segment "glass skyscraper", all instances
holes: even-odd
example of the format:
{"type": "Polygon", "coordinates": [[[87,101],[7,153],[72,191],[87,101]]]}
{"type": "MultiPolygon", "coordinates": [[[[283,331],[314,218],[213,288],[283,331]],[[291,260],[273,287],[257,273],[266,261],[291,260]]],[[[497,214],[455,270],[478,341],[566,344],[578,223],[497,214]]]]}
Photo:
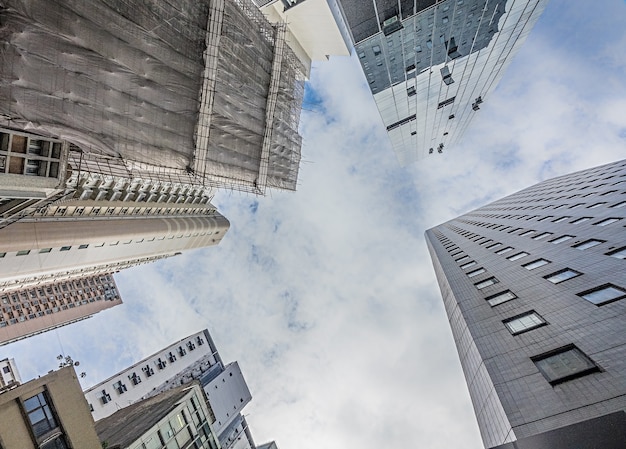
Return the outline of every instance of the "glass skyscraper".
{"type": "Polygon", "coordinates": [[[376,0],[340,0],[359,60],[399,161],[404,165],[425,157],[434,156],[457,143],[472,119],[498,83],[506,68],[544,9],[547,0],[445,0],[437,2],[430,0],[404,1],[376,0]]]}
{"type": "Polygon", "coordinates": [[[426,238],[485,447],[507,449],[626,448],[626,209],[626,164],[625,160],[542,182],[426,231],[426,238]]]}

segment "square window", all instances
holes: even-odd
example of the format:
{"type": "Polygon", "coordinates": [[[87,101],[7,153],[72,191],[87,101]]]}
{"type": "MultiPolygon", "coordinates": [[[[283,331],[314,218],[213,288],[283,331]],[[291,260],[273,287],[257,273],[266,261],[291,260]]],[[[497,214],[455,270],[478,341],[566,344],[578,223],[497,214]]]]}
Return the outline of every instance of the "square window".
{"type": "Polygon", "coordinates": [[[493,285],[499,282],[494,276],[483,281],[479,282],[475,284],[476,288],[480,290],[492,285],[493,285]]]}
{"type": "Polygon", "coordinates": [[[591,219],[593,217],[581,217],[577,219],[576,219],[570,223],[572,224],[578,224],[582,223],[591,219]]]}
{"type": "Polygon", "coordinates": [[[516,316],[503,321],[503,322],[512,335],[517,335],[537,328],[546,325],[547,323],[535,310],[516,316]]]}
{"type": "Polygon", "coordinates": [[[470,261],[460,266],[461,270],[462,269],[468,268],[477,264],[475,261],[470,261]]]}
{"type": "Polygon", "coordinates": [[[513,247],[506,247],[497,251],[495,254],[501,255],[506,253],[514,249],[513,247]]]}
{"type": "Polygon", "coordinates": [[[535,240],[540,240],[548,237],[552,235],[554,235],[550,232],[544,232],[542,233],[537,235],[533,237],[531,237],[535,240]]]}
{"type": "Polygon", "coordinates": [[[626,298],[626,290],[612,284],[608,284],[577,294],[584,299],[598,306],[602,305],[625,298],[626,298]]]}
{"type": "Polygon", "coordinates": [[[570,235],[564,235],[555,239],[551,240],[550,239],[550,243],[557,244],[561,243],[570,239],[574,238],[574,236],[570,235]]]}
{"type": "Polygon", "coordinates": [[[477,269],[467,273],[467,276],[470,277],[470,278],[486,272],[487,271],[483,268],[478,268],[480,269],[477,269]]]}
{"type": "Polygon", "coordinates": [[[508,290],[503,292],[490,296],[486,298],[487,302],[493,307],[495,306],[514,299],[518,297],[515,294],[508,290]]]}
{"type": "Polygon", "coordinates": [[[528,270],[532,270],[548,264],[551,262],[545,259],[539,259],[532,262],[526,264],[522,266],[528,270]]]}
{"type": "Polygon", "coordinates": [[[623,247],[616,250],[610,252],[605,254],[619,259],[621,259],[626,260],[626,247],[623,247]]]}
{"type": "Polygon", "coordinates": [[[615,218],[611,217],[613,218],[608,218],[596,223],[594,223],[594,225],[601,226],[605,226],[616,222],[622,219],[620,218],[615,218]]]}
{"type": "Polygon", "coordinates": [[[508,260],[513,261],[520,259],[529,255],[529,253],[525,252],[521,252],[507,258],[508,260]]]}
{"type": "Polygon", "coordinates": [[[555,284],[557,284],[573,278],[582,275],[582,273],[576,271],[568,268],[556,272],[544,277],[547,280],[555,284]]]}
{"type": "Polygon", "coordinates": [[[575,245],[572,247],[580,250],[585,250],[592,247],[605,243],[606,242],[602,240],[590,239],[575,245]]]}
{"type": "Polygon", "coordinates": [[[531,358],[541,373],[550,384],[554,385],[595,372],[601,371],[596,364],[581,351],[573,345],[568,346],[537,356],[531,358]]]}

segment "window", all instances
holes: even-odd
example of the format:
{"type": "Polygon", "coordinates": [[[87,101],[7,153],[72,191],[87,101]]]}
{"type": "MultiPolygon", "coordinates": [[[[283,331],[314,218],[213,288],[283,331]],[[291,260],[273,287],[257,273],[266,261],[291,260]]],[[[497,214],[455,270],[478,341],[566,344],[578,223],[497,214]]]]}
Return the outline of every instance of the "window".
{"type": "Polygon", "coordinates": [[[572,247],[580,250],[585,250],[601,244],[606,242],[602,240],[590,239],[575,245],[572,247]]]}
{"type": "Polygon", "coordinates": [[[45,392],[42,392],[32,397],[25,400],[23,406],[31,424],[34,436],[38,439],[58,427],[58,426],[54,417],[50,402],[45,392]]]}
{"type": "Polygon", "coordinates": [[[462,269],[468,268],[477,264],[475,261],[470,261],[460,266],[461,270],[462,269]]]}
{"type": "Polygon", "coordinates": [[[537,356],[531,358],[541,373],[550,384],[554,385],[601,370],[581,351],[573,345],[568,346],[554,350],[544,354],[537,356]]]}
{"type": "Polygon", "coordinates": [[[526,264],[522,266],[528,270],[532,270],[548,264],[551,262],[545,259],[539,259],[532,262],[526,264]]]}
{"type": "Polygon", "coordinates": [[[625,207],[626,205],[626,201],[621,201],[623,202],[620,202],[610,207],[613,208],[618,208],[625,207]]]}
{"type": "Polygon", "coordinates": [[[114,384],[113,383],[113,388],[117,390],[118,394],[120,394],[120,395],[126,392],[127,390],[127,389],[126,385],[121,382],[123,381],[119,381],[114,384]]]}
{"type": "Polygon", "coordinates": [[[492,285],[493,285],[499,282],[495,277],[492,277],[485,280],[475,284],[476,288],[480,290],[492,285]]]}
{"type": "Polygon", "coordinates": [[[580,207],[584,205],[584,203],[578,203],[576,204],[575,204],[571,206],[570,205],[570,209],[574,209],[580,207]]]}
{"type": "Polygon", "coordinates": [[[557,238],[550,241],[550,243],[557,244],[561,243],[570,239],[574,238],[574,236],[570,235],[564,235],[562,236],[557,238]]]}
{"type": "Polygon", "coordinates": [[[486,298],[487,302],[493,307],[495,306],[514,299],[518,297],[515,294],[508,290],[503,292],[496,294],[486,298]]]}
{"type": "Polygon", "coordinates": [[[44,248],[40,249],[39,253],[50,253],[52,250],[52,248],[44,248]]]}
{"type": "Polygon", "coordinates": [[[85,249],[89,247],[89,244],[82,244],[77,248],[80,249],[85,249]]]}
{"type": "Polygon", "coordinates": [[[506,258],[511,261],[515,261],[520,259],[529,255],[529,253],[525,252],[521,252],[506,258]]]}
{"type": "Polygon", "coordinates": [[[17,256],[21,256],[28,255],[30,252],[30,250],[21,250],[16,253],[17,256]]]}
{"type": "Polygon", "coordinates": [[[594,223],[594,225],[601,226],[605,226],[616,222],[620,220],[622,218],[608,218],[596,223],[594,223]]]}
{"type": "Polygon", "coordinates": [[[589,206],[587,207],[591,209],[599,207],[606,204],[606,202],[600,202],[589,206]]]}
{"type": "Polygon", "coordinates": [[[469,256],[466,255],[458,259],[456,259],[456,262],[461,262],[469,259],[469,256]]]}
{"type": "Polygon", "coordinates": [[[491,249],[496,247],[497,246],[501,245],[501,243],[497,242],[495,243],[494,243],[486,247],[486,249],[491,249]]]}
{"type": "Polygon", "coordinates": [[[582,223],[591,219],[593,217],[581,217],[577,219],[576,219],[570,223],[572,224],[578,224],[582,223]]]}
{"type": "Polygon", "coordinates": [[[60,251],[69,251],[71,248],[71,246],[62,246],[60,249],[60,251]]]}
{"type": "Polygon", "coordinates": [[[522,236],[527,236],[532,234],[536,231],[532,230],[529,230],[524,232],[523,233],[519,235],[522,236]]]}
{"type": "Polygon", "coordinates": [[[545,279],[555,284],[557,284],[573,278],[581,275],[582,273],[576,271],[568,268],[551,274],[545,277],[545,279]]]}
{"type": "Polygon", "coordinates": [[[540,240],[550,236],[553,235],[552,233],[548,232],[544,232],[542,233],[537,235],[533,237],[531,237],[535,240],[540,240]]]}
{"type": "Polygon", "coordinates": [[[483,273],[487,272],[486,271],[484,268],[480,268],[478,269],[477,269],[467,273],[467,276],[471,278],[483,273]]]}
{"type": "Polygon", "coordinates": [[[517,335],[537,328],[546,325],[547,323],[535,310],[516,316],[503,321],[503,322],[512,335],[517,335]]]}
{"type": "Polygon", "coordinates": [[[506,247],[497,251],[495,254],[501,255],[506,253],[514,249],[512,248],[514,247],[506,247]]]}
{"type": "Polygon", "coordinates": [[[626,260],[626,247],[623,247],[605,254],[620,259],[626,260]]]}
{"type": "Polygon", "coordinates": [[[555,223],[558,223],[566,220],[572,217],[568,216],[562,216],[564,217],[560,217],[552,221],[555,223]]]}
{"type": "Polygon", "coordinates": [[[612,284],[605,284],[605,285],[577,294],[584,299],[598,306],[602,305],[625,298],[626,298],[626,290],[612,284]]]}

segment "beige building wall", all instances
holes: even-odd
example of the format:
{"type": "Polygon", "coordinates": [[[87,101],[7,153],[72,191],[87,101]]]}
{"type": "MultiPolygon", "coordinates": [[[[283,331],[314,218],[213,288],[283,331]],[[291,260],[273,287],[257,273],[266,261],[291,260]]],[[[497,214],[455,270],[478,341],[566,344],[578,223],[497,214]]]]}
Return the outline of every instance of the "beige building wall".
{"type": "Polygon", "coordinates": [[[100,449],[101,445],[94,428],[94,423],[73,367],[65,367],[22,385],[4,393],[0,394],[0,446],[4,449],[36,449],[46,439],[53,438],[54,434],[60,433],[64,435],[70,447],[78,449],[100,449]],[[42,437],[37,441],[34,435],[24,407],[24,401],[43,392],[49,399],[52,412],[58,424],[57,428],[42,437]]]}

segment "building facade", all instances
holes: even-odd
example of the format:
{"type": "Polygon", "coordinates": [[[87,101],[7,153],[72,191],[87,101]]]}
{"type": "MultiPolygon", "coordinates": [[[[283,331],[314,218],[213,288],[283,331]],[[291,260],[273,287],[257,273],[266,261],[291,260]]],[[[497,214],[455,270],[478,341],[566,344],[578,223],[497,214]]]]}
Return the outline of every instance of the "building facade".
{"type": "Polygon", "coordinates": [[[426,238],[485,447],[520,448],[626,448],[626,182],[626,160],[545,181],[426,231],[426,238]]]}
{"type": "Polygon", "coordinates": [[[74,448],[97,449],[102,447],[95,430],[93,419],[90,414],[77,377],[72,366],[68,366],[52,372],[7,391],[0,393],[0,446],[5,449],[57,449],[74,448]]]}
{"type": "Polygon", "coordinates": [[[215,432],[222,448],[235,449],[254,449],[255,445],[246,421],[241,412],[251,399],[250,392],[237,362],[224,364],[208,331],[204,330],[180,340],[86,390],[85,394],[94,418],[98,422],[114,413],[139,401],[168,391],[176,387],[198,381],[203,390],[208,402],[211,427],[215,432]]]}
{"type": "Polygon", "coordinates": [[[416,1],[366,0],[339,0],[361,65],[399,162],[404,165],[429,156],[436,156],[457,143],[481,106],[488,98],[545,7],[547,0],[420,0],[416,1]]]}

